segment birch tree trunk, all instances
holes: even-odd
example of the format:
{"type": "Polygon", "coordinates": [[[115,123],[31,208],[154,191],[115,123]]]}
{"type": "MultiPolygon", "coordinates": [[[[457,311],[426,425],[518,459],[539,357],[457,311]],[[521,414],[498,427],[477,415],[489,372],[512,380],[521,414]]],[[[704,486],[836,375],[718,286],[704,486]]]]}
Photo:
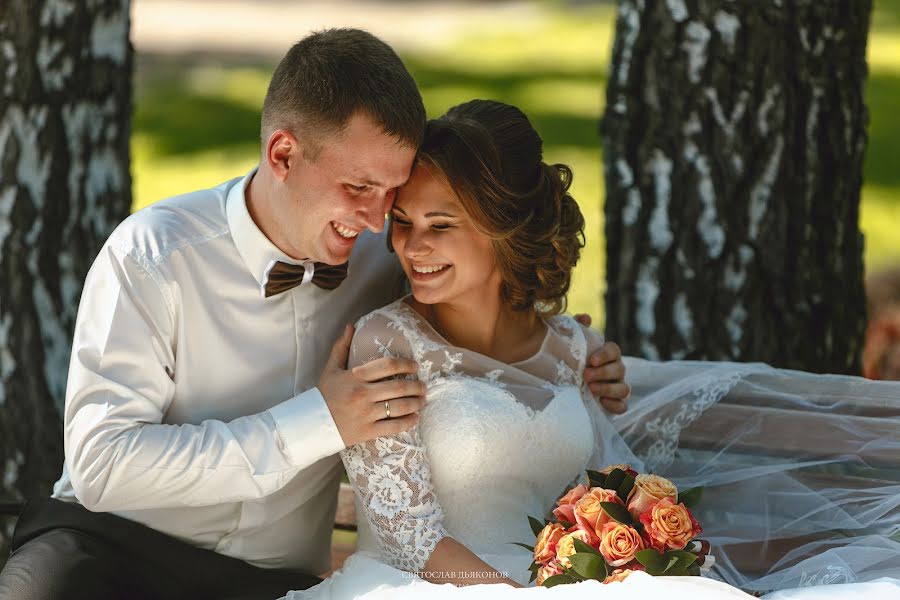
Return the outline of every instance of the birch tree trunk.
{"type": "Polygon", "coordinates": [[[603,118],[608,288],[606,294],[607,334],[629,354],[655,359],[692,359],[758,361],[808,371],[859,374],[865,318],[863,279],[863,238],[857,225],[867,118],[862,92],[867,72],[865,55],[871,0],[722,2],[714,0],[620,0],[605,114],[603,118]]]}
{"type": "MultiPolygon", "coordinates": [[[[132,50],[129,41],[129,0],[9,0],[0,4],[0,263],[2,286],[0,293],[0,499],[19,500],[29,496],[48,496],[63,462],[61,417],[74,324],[84,278],[103,241],[129,212],[131,203],[129,164],[132,50]]],[[[0,553],[8,540],[12,527],[8,522],[0,531],[0,553]]]]}

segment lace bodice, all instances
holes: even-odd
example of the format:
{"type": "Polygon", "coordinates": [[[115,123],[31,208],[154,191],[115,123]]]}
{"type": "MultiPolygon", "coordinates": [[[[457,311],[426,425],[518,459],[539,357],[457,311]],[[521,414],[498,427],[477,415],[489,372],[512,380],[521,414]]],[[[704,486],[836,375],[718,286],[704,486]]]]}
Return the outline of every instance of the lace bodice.
{"type": "Polygon", "coordinates": [[[590,392],[581,393],[585,357],[602,343],[599,333],[584,329],[569,316],[547,318],[548,329],[539,352],[526,360],[508,365],[475,352],[451,346],[403,299],[364,317],[358,324],[349,359],[352,367],[384,356],[410,357],[420,364],[419,379],[427,384],[426,405],[417,426],[400,435],[376,439],[347,449],[341,454],[365,521],[360,523],[360,549],[378,552],[386,562],[405,571],[421,571],[438,541],[449,535],[475,552],[505,551],[511,541],[534,543],[526,515],[545,515],[567,485],[579,476],[595,455],[596,420],[604,418],[590,392]]]}

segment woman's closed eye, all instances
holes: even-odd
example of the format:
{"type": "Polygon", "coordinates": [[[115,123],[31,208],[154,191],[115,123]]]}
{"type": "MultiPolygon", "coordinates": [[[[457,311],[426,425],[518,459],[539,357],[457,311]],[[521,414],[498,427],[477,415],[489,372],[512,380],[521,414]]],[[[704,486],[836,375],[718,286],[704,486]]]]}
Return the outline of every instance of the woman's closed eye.
{"type": "MultiPolygon", "coordinates": [[[[399,217],[395,213],[392,217],[393,222],[395,226],[404,227],[409,227],[413,225],[409,220],[399,217]]],[[[432,230],[439,231],[446,231],[454,227],[454,224],[446,223],[434,223],[430,225],[432,230]]]]}

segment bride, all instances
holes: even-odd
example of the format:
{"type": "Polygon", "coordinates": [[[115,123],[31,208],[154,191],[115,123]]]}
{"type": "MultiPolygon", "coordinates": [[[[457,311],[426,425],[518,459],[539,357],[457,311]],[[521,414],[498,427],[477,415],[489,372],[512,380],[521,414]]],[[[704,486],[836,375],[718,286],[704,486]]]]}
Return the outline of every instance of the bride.
{"type": "MultiPolygon", "coordinates": [[[[636,572],[620,583],[585,582],[549,588],[527,588],[532,554],[514,543],[535,544],[527,516],[546,516],[557,498],[589,469],[627,462],[640,471],[680,474],[682,480],[710,487],[706,495],[732,499],[734,511],[699,513],[709,539],[740,543],[772,525],[762,520],[742,529],[734,518],[744,496],[726,491],[764,481],[789,488],[795,463],[747,464],[727,457],[725,442],[715,461],[676,452],[679,431],[741,384],[773,388],[782,372],[758,364],[629,362],[629,379],[636,388],[630,411],[618,418],[605,411],[583,385],[584,360],[603,343],[601,335],[560,314],[583,241],[584,222],[576,201],[567,193],[572,174],[566,166],[543,163],[541,139],[520,110],[496,101],[473,100],[430,122],[411,177],[400,191],[392,211],[390,241],[411,283],[412,294],[359,320],[349,367],[363,370],[367,362],[383,357],[408,357],[419,362],[418,378],[427,384],[427,402],[418,425],[407,432],[350,447],[341,456],[357,497],[360,548],[337,572],[317,586],[287,595],[288,600],[314,599],[456,597],[515,598],[537,594],[552,598],[601,593],[607,598],[650,596],[699,599],[752,597],[713,577],[654,578],[636,572]]],[[[866,506],[867,521],[847,503],[844,514],[868,545],[859,552],[889,552],[876,569],[856,568],[852,575],[874,580],[900,566],[897,541],[872,529],[885,522],[897,531],[897,489],[883,491],[879,513],[866,506]]],[[[809,562],[792,561],[768,580],[739,572],[725,553],[713,546],[720,568],[713,575],[749,589],[769,590],[800,585],[792,570],[809,562]]],[[[830,588],[843,593],[900,593],[900,585],[886,579],[877,582],[830,588]]],[[[812,574],[805,584],[835,582],[812,574]]],[[[809,561],[828,555],[824,546],[813,551],[809,561]]],[[[804,497],[803,502],[822,503],[821,495],[804,497]]],[[[826,561],[825,568],[853,563],[826,561]]],[[[778,527],[790,527],[782,517],[778,527]]]]}

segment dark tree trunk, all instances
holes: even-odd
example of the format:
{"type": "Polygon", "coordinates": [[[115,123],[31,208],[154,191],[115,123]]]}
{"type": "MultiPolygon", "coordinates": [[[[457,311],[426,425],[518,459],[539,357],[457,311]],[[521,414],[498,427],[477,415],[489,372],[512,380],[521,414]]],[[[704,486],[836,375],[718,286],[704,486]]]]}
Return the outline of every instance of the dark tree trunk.
{"type": "Polygon", "coordinates": [[[763,361],[777,366],[819,372],[859,374],[865,315],[863,280],[863,237],[857,225],[867,118],[863,92],[867,71],[865,55],[871,0],[814,0],[721,2],[713,0],[620,0],[605,114],[603,118],[608,286],[606,295],[607,335],[621,344],[626,353],[649,358],[763,361]]]}
{"type": "MultiPolygon", "coordinates": [[[[48,496],[63,462],[61,417],[73,329],[84,278],[103,241],[131,209],[129,161],[132,49],[129,40],[129,0],[97,0],[89,3],[46,0],[11,0],[0,3],[0,264],[2,283],[0,290],[0,500],[18,500],[31,496],[48,496]]],[[[12,528],[8,518],[0,530],[0,557],[12,528]]]]}

